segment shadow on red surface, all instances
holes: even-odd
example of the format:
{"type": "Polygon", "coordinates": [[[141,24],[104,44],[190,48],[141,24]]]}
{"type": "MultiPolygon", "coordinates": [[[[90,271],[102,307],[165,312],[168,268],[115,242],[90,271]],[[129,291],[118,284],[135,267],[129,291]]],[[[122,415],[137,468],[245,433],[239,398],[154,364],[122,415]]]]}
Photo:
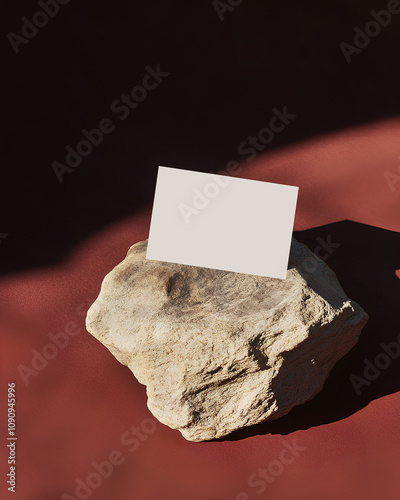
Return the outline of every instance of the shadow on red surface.
{"type": "Polygon", "coordinates": [[[393,393],[400,391],[400,346],[397,339],[400,333],[399,307],[400,303],[400,281],[396,273],[400,265],[400,233],[395,232],[351,221],[343,221],[293,233],[296,239],[314,250],[321,241],[330,241],[337,246],[328,248],[326,262],[335,271],[340,283],[348,296],[360,304],[369,315],[369,319],[356,345],[333,369],[324,386],[323,391],[310,401],[296,407],[288,414],[278,420],[263,423],[236,431],[224,440],[237,440],[256,435],[269,434],[289,434],[296,431],[341,420],[360,410],[374,400],[393,393]],[[393,357],[389,356],[382,345],[391,346],[393,357]]]}

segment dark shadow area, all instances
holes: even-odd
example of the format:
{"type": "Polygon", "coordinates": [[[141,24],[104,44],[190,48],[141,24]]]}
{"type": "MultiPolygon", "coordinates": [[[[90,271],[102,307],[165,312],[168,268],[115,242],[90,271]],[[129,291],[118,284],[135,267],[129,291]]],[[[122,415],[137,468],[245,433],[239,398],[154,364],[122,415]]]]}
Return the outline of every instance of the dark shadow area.
{"type": "Polygon", "coordinates": [[[30,22],[40,8],[36,1],[5,2],[1,9],[4,56],[2,60],[4,75],[0,183],[0,233],[10,234],[0,247],[0,274],[60,262],[74,246],[95,232],[151,203],[153,198],[157,167],[163,165],[208,172],[222,170],[230,160],[246,162],[252,158],[248,143],[250,136],[257,137],[260,130],[269,127],[275,109],[282,113],[286,109],[293,118],[265,145],[259,143],[258,154],[329,132],[400,115],[398,53],[400,37],[400,16],[392,15],[389,24],[352,54],[348,63],[339,45],[343,42],[353,45],[356,25],[362,30],[372,18],[370,10],[387,8],[371,0],[344,2],[271,2],[247,0],[230,7],[218,12],[213,1],[199,2],[149,0],[144,2],[90,0],[60,4],[59,11],[37,30],[31,27],[30,38],[17,45],[17,54],[7,36],[11,33],[21,37],[24,17],[30,22]],[[82,131],[97,130],[102,119],[110,119],[116,128],[106,135],[59,181],[51,164],[56,161],[65,165],[68,145],[74,150],[85,137],[82,131]],[[144,81],[148,66],[163,73],[162,82],[143,99],[140,90],[136,91],[139,101],[133,110],[121,100],[144,81]]]}
{"type": "MultiPolygon", "coordinates": [[[[336,364],[327,380],[321,393],[310,401],[296,407],[285,416],[277,420],[263,423],[234,432],[226,440],[237,440],[256,435],[269,434],[288,434],[292,432],[341,420],[362,409],[372,401],[400,390],[400,355],[391,361],[387,368],[378,368],[379,372],[366,374],[377,378],[370,380],[364,375],[367,360],[376,366],[375,358],[385,351],[380,344],[397,343],[400,354],[400,346],[396,340],[400,333],[400,280],[395,273],[400,267],[400,233],[390,231],[350,221],[344,221],[294,233],[295,238],[313,250],[320,246],[322,241],[326,243],[328,257],[326,262],[335,272],[344,290],[349,298],[359,303],[369,316],[369,320],[363,330],[358,342],[347,355],[336,364]],[[365,380],[365,384],[358,379],[352,383],[352,374],[365,380]],[[334,249],[328,242],[341,246],[334,249]]],[[[381,358],[376,365],[385,364],[381,358]]]]}

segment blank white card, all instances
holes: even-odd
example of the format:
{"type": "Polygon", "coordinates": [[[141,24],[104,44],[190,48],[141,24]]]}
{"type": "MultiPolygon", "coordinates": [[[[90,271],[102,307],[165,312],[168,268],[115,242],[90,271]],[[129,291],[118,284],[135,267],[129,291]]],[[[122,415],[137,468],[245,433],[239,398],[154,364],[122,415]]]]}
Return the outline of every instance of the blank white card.
{"type": "Polygon", "coordinates": [[[298,191],[298,187],[266,182],[243,179],[160,166],[158,172],[147,251],[147,259],[183,264],[282,279],[286,277],[298,191]]]}

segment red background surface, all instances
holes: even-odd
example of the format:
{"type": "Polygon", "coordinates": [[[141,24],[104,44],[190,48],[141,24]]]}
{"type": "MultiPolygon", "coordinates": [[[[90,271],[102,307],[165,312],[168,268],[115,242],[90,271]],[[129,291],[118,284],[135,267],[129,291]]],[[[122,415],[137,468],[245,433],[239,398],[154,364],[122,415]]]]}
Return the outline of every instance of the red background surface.
{"type": "MultiPolygon", "coordinates": [[[[15,381],[17,385],[17,493],[13,496],[5,490],[5,472],[1,478],[2,498],[15,498],[19,500],[59,500],[65,492],[75,498],[76,478],[86,479],[94,470],[91,462],[105,461],[113,450],[120,450],[125,460],[89,497],[94,500],[214,500],[236,499],[241,492],[253,499],[290,500],[400,500],[400,448],[399,393],[391,393],[377,399],[345,418],[282,435],[278,433],[258,435],[235,441],[188,443],[178,432],[158,423],[155,431],[131,453],[120,438],[132,425],[140,426],[144,419],[152,417],[146,406],[145,388],[139,384],[128,369],[117,362],[105,348],[84,329],[84,309],[76,309],[84,302],[91,303],[97,296],[103,276],[123,259],[130,245],[148,237],[151,207],[104,230],[75,249],[65,261],[56,266],[26,271],[4,277],[0,283],[1,361],[5,382],[15,381]],[[49,333],[63,332],[70,321],[75,322],[80,330],[48,365],[24,382],[18,370],[21,365],[31,367],[34,349],[41,351],[49,341],[49,333]],[[305,448],[261,493],[247,483],[249,477],[278,458],[284,441],[294,442],[305,448]]],[[[400,183],[391,191],[384,176],[385,171],[397,173],[400,151],[400,120],[391,120],[318,138],[258,157],[241,172],[242,177],[300,186],[295,230],[302,230],[346,219],[400,232],[400,183]]],[[[5,431],[6,383],[2,383],[1,431],[5,431]]],[[[6,470],[3,438],[1,471],[6,470]]],[[[340,405],[341,392],[332,395],[340,405]]]]}

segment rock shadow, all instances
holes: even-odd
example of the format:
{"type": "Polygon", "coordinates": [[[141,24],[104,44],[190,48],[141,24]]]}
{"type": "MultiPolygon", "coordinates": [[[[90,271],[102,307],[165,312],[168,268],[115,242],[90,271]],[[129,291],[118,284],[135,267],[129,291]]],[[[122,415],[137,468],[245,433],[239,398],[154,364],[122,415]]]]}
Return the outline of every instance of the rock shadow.
{"type": "Polygon", "coordinates": [[[357,344],[337,363],[326,381],[322,392],[309,401],[292,409],[287,415],[276,420],[262,423],[236,431],[220,440],[237,440],[252,436],[272,433],[285,435],[300,430],[341,420],[362,409],[372,401],[400,390],[400,354],[397,359],[391,359],[388,365],[380,354],[386,352],[381,344],[400,343],[400,272],[396,273],[400,268],[400,233],[346,220],[294,233],[294,237],[322,257],[330,268],[334,270],[342,287],[349,298],[359,303],[369,316],[369,320],[363,330],[357,344]],[[379,373],[371,369],[365,374],[366,361],[378,367],[379,373]]]}

